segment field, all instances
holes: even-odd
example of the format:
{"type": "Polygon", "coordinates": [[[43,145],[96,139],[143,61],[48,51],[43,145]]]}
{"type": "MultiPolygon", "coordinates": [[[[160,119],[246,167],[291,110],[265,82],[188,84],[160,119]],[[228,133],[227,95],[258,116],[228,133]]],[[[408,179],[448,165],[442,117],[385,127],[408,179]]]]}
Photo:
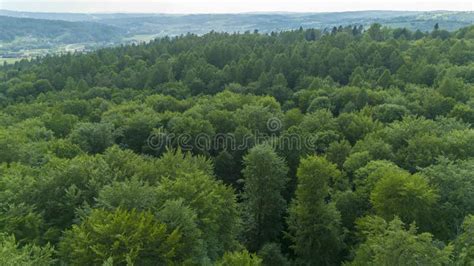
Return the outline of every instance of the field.
{"type": "Polygon", "coordinates": [[[4,65],[5,63],[8,64],[14,64],[16,62],[21,60],[23,58],[0,58],[0,65],[4,65]]]}

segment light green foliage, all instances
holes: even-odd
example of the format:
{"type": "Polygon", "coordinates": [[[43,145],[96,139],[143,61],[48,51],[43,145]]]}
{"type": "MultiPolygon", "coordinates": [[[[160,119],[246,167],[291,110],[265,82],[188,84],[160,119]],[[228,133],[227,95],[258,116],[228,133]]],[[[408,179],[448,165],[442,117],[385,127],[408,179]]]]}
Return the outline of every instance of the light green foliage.
{"type": "Polygon", "coordinates": [[[0,162],[12,163],[13,162],[22,162],[31,165],[35,165],[37,166],[42,164],[46,161],[48,156],[46,150],[46,142],[52,139],[52,132],[45,128],[41,121],[35,118],[31,118],[19,122],[14,125],[7,128],[0,128],[0,162]]]}
{"type": "MultiPolygon", "coordinates": [[[[407,171],[395,168],[378,171],[379,175],[370,196],[370,200],[377,214],[388,220],[392,219],[396,216],[400,217],[403,222],[410,223],[415,222],[425,229],[429,226],[431,213],[439,197],[437,191],[429,185],[428,180],[423,176],[419,174],[410,175],[407,171]]],[[[368,176],[369,180],[375,178],[368,176]]]]}
{"type": "Polygon", "coordinates": [[[160,176],[167,177],[173,179],[183,175],[187,173],[199,172],[209,176],[213,175],[213,169],[212,162],[204,156],[194,156],[189,152],[184,152],[179,149],[175,150],[170,150],[163,154],[156,163],[155,165],[160,171],[160,176]]]}
{"type": "Polygon", "coordinates": [[[53,141],[49,142],[49,148],[50,150],[56,157],[66,159],[71,159],[77,156],[81,155],[85,154],[84,153],[78,145],[73,144],[70,140],[66,139],[58,139],[53,141]]]}
{"type": "Polygon", "coordinates": [[[47,266],[54,265],[56,261],[53,257],[54,249],[49,245],[41,247],[34,245],[28,244],[24,246],[19,246],[15,239],[15,237],[11,236],[7,236],[2,234],[0,237],[0,264],[7,266],[19,265],[30,266],[47,266]]]}
{"type": "Polygon", "coordinates": [[[247,250],[240,252],[229,252],[225,253],[223,257],[216,263],[216,265],[221,266],[232,266],[236,265],[247,266],[258,266],[262,265],[262,261],[258,256],[254,254],[250,254],[247,250]]]}
{"type": "Polygon", "coordinates": [[[82,265],[101,264],[112,257],[114,263],[124,264],[129,262],[142,265],[151,263],[166,264],[170,263],[176,258],[176,253],[180,247],[180,240],[181,236],[178,230],[167,231],[166,225],[158,222],[150,212],[126,211],[118,209],[112,212],[98,209],[92,212],[80,225],[75,225],[69,230],[65,232],[64,239],[61,240],[59,254],[64,260],[73,265],[82,265]]]}
{"type": "Polygon", "coordinates": [[[373,160],[366,164],[365,166],[358,169],[354,172],[354,176],[353,183],[355,184],[356,192],[357,193],[368,199],[376,184],[385,173],[394,172],[404,172],[393,163],[389,161],[377,160],[373,160]]]}
{"type": "Polygon", "coordinates": [[[204,263],[208,260],[204,244],[202,231],[198,227],[198,218],[195,211],[183,203],[183,199],[169,200],[162,204],[158,204],[157,188],[140,182],[137,180],[133,179],[129,181],[115,183],[109,186],[105,186],[100,192],[97,201],[96,208],[105,208],[109,210],[114,210],[118,208],[128,210],[150,211],[155,215],[156,219],[164,224],[171,230],[179,230],[181,234],[181,242],[182,247],[175,256],[175,260],[183,261],[196,264],[204,263]]]}
{"type": "Polygon", "coordinates": [[[382,265],[386,266],[395,265],[450,265],[451,261],[450,257],[452,250],[451,246],[442,247],[432,239],[432,235],[428,233],[417,234],[415,225],[413,224],[406,230],[404,223],[397,218],[388,223],[380,217],[374,216],[369,216],[357,221],[357,227],[363,240],[359,247],[355,250],[355,259],[346,265],[382,265]]]}

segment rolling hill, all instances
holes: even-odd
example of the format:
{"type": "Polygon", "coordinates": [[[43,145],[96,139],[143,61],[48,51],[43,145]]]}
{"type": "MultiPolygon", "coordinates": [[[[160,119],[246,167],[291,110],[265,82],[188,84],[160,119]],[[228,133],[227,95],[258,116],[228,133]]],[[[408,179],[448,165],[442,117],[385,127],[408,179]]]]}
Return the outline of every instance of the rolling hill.
{"type": "Polygon", "coordinates": [[[447,11],[425,12],[401,11],[369,11],[322,13],[251,13],[229,14],[189,14],[185,15],[157,14],[107,14],[51,13],[37,13],[0,10],[0,58],[13,58],[41,56],[51,53],[59,53],[75,51],[89,51],[98,48],[130,43],[145,42],[158,37],[169,36],[177,36],[189,33],[200,35],[213,31],[218,32],[240,33],[257,30],[262,33],[276,32],[297,29],[301,27],[306,29],[311,28],[319,29],[323,31],[331,31],[333,27],[353,25],[363,26],[365,28],[374,23],[379,23],[386,27],[397,28],[406,28],[413,31],[419,30],[423,32],[431,31],[434,25],[439,24],[441,30],[452,31],[474,24],[474,12],[451,12],[447,11]]]}

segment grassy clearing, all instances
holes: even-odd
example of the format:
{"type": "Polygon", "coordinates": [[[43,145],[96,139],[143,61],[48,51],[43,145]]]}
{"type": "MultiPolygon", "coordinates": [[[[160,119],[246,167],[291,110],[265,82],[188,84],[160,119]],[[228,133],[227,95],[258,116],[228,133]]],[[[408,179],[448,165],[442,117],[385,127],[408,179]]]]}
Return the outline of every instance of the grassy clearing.
{"type": "Polygon", "coordinates": [[[3,65],[5,61],[8,64],[14,64],[16,62],[21,60],[23,58],[0,58],[0,65],[3,65]]]}
{"type": "Polygon", "coordinates": [[[127,41],[147,42],[153,40],[159,36],[156,34],[145,34],[141,35],[135,35],[124,39],[127,41]]]}

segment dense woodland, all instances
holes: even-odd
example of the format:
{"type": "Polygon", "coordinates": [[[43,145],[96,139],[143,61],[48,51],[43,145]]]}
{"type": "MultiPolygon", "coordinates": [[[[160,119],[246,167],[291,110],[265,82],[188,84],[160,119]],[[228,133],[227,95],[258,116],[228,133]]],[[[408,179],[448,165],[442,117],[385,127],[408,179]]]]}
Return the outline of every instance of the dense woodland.
{"type": "Polygon", "coordinates": [[[390,29],[374,23],[370,28],[340,27],[328,32],[310,29],[264,34],[253,32],[242,34],[209,33],[203,36],[187,35],[174,38],[161,38],[147,44],[104,49],[92,53],[45,57],[0,68],[0,265],[380,265],[471,265],[474,261],[474,46],[474,25],[451,33],[437,26],[429,33],[404,29],[390,29]],[[216,141],[216,136],[226,136],[240,147],[216,141]],[[193,141],[205,135],[212,145],[199,145],[193,141]],[[284,140],[295,137],[305,145],[297,147],[284,140]]]}

